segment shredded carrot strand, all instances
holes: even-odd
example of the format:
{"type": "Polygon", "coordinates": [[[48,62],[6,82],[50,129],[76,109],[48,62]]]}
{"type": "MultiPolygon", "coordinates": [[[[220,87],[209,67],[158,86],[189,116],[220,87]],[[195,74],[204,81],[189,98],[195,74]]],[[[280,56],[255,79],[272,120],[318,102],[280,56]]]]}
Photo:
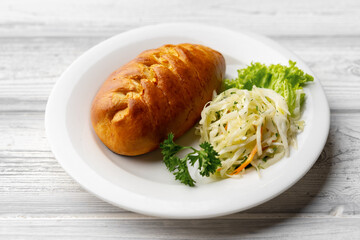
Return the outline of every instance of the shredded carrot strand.
{"type": "Polygon", "coordinates": [[[238,174],[239,173],[249,164],[250,164],[254,157],[257,152],[258,148],[257,149],[257,145],[256,143],[255,147],[254,147],[246,161],[239,166],[238,168],[233,171],[230,175],[238,174]]]}
{"type": "MultiPolygon", "coordinates": [[[[237,174],[241,172],[244,168],[250,164],[258,150],[257,143],[256,143],[255,147],[254,147],[246,161],[243,163],[236,169],[229,175],[232,175],[237,174]]],[[[261,139],[262,137],[263,131],[263,127],[261,127],[261,139]]]]}

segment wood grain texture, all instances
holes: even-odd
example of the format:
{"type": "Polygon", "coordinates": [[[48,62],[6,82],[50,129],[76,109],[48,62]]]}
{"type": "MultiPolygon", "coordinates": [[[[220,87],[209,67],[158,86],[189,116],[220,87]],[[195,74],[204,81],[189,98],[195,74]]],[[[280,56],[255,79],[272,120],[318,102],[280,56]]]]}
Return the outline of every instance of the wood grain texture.
{"type": "Polygon", "coordinates": [[[326,1],[318,0],[291,1],[283,0],[272,1],[262,0],[249,1],[245,0],[225,0],[221,1],[211,0],[178,0],[174,1],[160,0],[147,1],[141,0],[134,0],[130,1],[124,0],[115,1],[111,0],[100,0],[57,1],[37,0],[30,1],[18,0],[4,0],[0,1],[1,16],[0,35],[15,36],[62,36],[66,35],[75,36],[92,35],[99,36],[110,35],[137,27],[152,24],[174,22],[196,22],[222,26],[230,26],[236,29],[244,29],[268,35],[302,35],[312,36],[325,35],[329,36],[342,35],[360,36],[360,2],[355,0],[330,0],[326,1]]]}
{"type": "MultiPolygon", "coordinates": [[[[4,111],[44,111],[48,96],[54,84],[64,70],[79,56],[88,49],[105,39],[104,37],[38,37],[12,38],[0,38],[0,81],[0,109],[4,111]]],[[[323,85],[329,101],[331,109],[360,109],[360,80],[360,42],[358,37],[273,37],[273,39],[291,50],[304,59],[318,77],[323,85]]]]}
{"type": "Polygon", "coordinates": [[[48,1],[2,0],[0,4],[0,231],[0,239],[305,239],[360,239],[360,97],[360,2],[355,0],[304,1],[266,0],[244,1],[228,0],[224,1],[156,0],[114,1],[110,0],[48,1]],[[299,55],[312,69],[321,81],[327,95],[331,109],[331,130],[325,149],[312,169],[295,185],[275,199],[247,211],[215,219],[186,221],[159,219],[132,213],[104,202],[88,193],[66,174],[51,153],[44,131],[44,112],[47,99],[54,84],[62,73],[75,59],[92,46],[113,35],[137,27],[151,24],[184,21],[199,22],[214,25],[248,30],[267,35],[299,55]]]}
{"type": "Polygon", "coordinates": [[[107,239],[281,239],[309,239],[313,240],[328,239],[343,239],[343,235],[348,239],[357,239],[360,234],[360,219],[355,218],[315,218],[309,217],[275,218],[271,217],[265,219],[261,218],[225,219],[224,218],[204,220],[172,220],[150,219],[132,219],[127,216],[123,219],[95,219],[91,220],[87,219],[40,219],[7,219],[0,222],[0,235],[2,231],[1,226],[6,225],[7,229],[3,236],[6,239],[107,239]]]}

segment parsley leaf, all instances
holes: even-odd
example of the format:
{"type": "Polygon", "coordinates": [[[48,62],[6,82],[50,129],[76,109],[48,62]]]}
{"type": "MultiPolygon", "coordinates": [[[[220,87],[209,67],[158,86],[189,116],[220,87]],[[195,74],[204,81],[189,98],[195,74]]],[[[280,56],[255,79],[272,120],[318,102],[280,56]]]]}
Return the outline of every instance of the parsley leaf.
{"type": "Polygon", "coordinates": [[[217,155],[219,155],[213,148],[211,144],[207,142],[203,142],[200,146],[202,149],[198,150],[192,147],[181,146],[173,142],[174,135],[171,132],[168,137],[160,146],[163,157],[164,162],[168,170],[174,174],[176,180],[178,180],[182,183],[189,186],[195,186],[195,180],[193,180],[190,174],[188,169],[188,165],[194,166],[195,163],[198,162],[199,166],[200,175],[208,177],[216,171],[219,166],[221,166],[221,162],[217,155]],[[183,158],[179,158],[176,154],[185,149],[191,149],[192,151],[183,158]]]}

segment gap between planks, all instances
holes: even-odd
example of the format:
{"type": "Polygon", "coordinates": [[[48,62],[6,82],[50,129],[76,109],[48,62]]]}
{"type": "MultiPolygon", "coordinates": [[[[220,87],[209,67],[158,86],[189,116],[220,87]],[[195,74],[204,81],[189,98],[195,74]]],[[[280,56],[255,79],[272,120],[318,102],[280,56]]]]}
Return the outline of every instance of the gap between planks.
{"type": "MultiPolygon", "coordinates": [[[[125,213],[102,214],[4,214],[0,215],[0,221],[15,220],[80,220],[145,220],[149,219],[166,220],[187,220],[185,219],[175,219],[161,218],[143,215],[131,212],[123,212],[125,213]]],[[[360,215],[351,215],[331,212],[330,214],[322,214],[300,213],[272,213],[268,214],[256,213],[241,213],[224,216],[220,217],[203,219],[197,219],[200,220],[212,220],[227,219],[231,220],[236,219],[285,219],[289,218],[302,219],[331,219],[335,218],[346,219],[360,219],[360,215]]]]}
{"type": "MultiPolygon", "coordinates": [[[[33,33],[29,34],[19,33],[18,34],[14,33],[6,34],[8,35],[3,34],[0,36],[0,40],[3,39],[32,39],[36,38],[57,39],[61,39],[84,38],[97,38],[103,41],[114,36],[139,28],[156,25],[160,24],[150,24],[148,25],[143,25],[135,26],[131,28],[110,33],[104,32],[79,32],[69,33],[65,32],[63,33],[59,32],[53,33],[33,33]]],[[[337,38],[348,39],[360,39],[360,34],[351,35],[349,34],[322,34],[318,35],[294,34],[285,34],[281,33],[277,34],[270,34],[262,33],[258,31],[250,31],[244,28],[230,28],[226,26],[218,26],[216,27],[227,29],[236,32],[250,32],[254,33],[268,37],[272,39],[320,39],[324,38],[331,39],[337,38]]],[[[203,24],[206,25],[211,25],[209,24],[203,24]]]]}

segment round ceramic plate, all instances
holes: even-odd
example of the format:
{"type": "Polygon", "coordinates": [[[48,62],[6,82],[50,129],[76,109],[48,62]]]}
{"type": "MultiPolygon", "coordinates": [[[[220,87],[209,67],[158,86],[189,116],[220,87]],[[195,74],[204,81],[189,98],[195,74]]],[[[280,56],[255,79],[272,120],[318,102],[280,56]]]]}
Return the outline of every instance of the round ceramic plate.
{"type": "MultiPolygon", "coordinates": [[[[285,158],[261,172],[261,177],[254,171],[248,171],[241,179],[226,179],[218,181],[196,177],[197,187],[189,187],[178,183],[162,162],[162,157],[159,150],[137,157],[128,157],[115,154],[106,148],[97,137],[92,128],[90,118],[90,109],[93,98],[100,87],[112,72],[135,57],[144,50],[155,48],[165,44],[196,43],[208,46],[222,53],[226,59],[227,69],[226,76],[236,76],[236,69],[256,61],[268,64],[287,64],[290,59],[297,62],[298,66],[306,72],[314,76],[309,67],[295,55],[269,39],[251,33],[195,24],[167,24],[138,28],[115,36],[97,45],[78,58],[63,74],[56,84],[48,100],[45,122],[47,134],[54,155],[65,170],[83,187],[105,201],[126,209],[148,215],[170,218],[204,218],[224,215],[244,210],[260,204],[280,194],[300,179],[312,166],[320,155],[328,136],[330,114],[326,98],[318,79],[305,87],[306,101],[302,117],[306,122],[305,130],[298,136],[298,150],[292,149],[289,157],[285,158]]],[[[179,144],[198,146],[198,137],[191,130],[177,141],[179,144]]]]}

